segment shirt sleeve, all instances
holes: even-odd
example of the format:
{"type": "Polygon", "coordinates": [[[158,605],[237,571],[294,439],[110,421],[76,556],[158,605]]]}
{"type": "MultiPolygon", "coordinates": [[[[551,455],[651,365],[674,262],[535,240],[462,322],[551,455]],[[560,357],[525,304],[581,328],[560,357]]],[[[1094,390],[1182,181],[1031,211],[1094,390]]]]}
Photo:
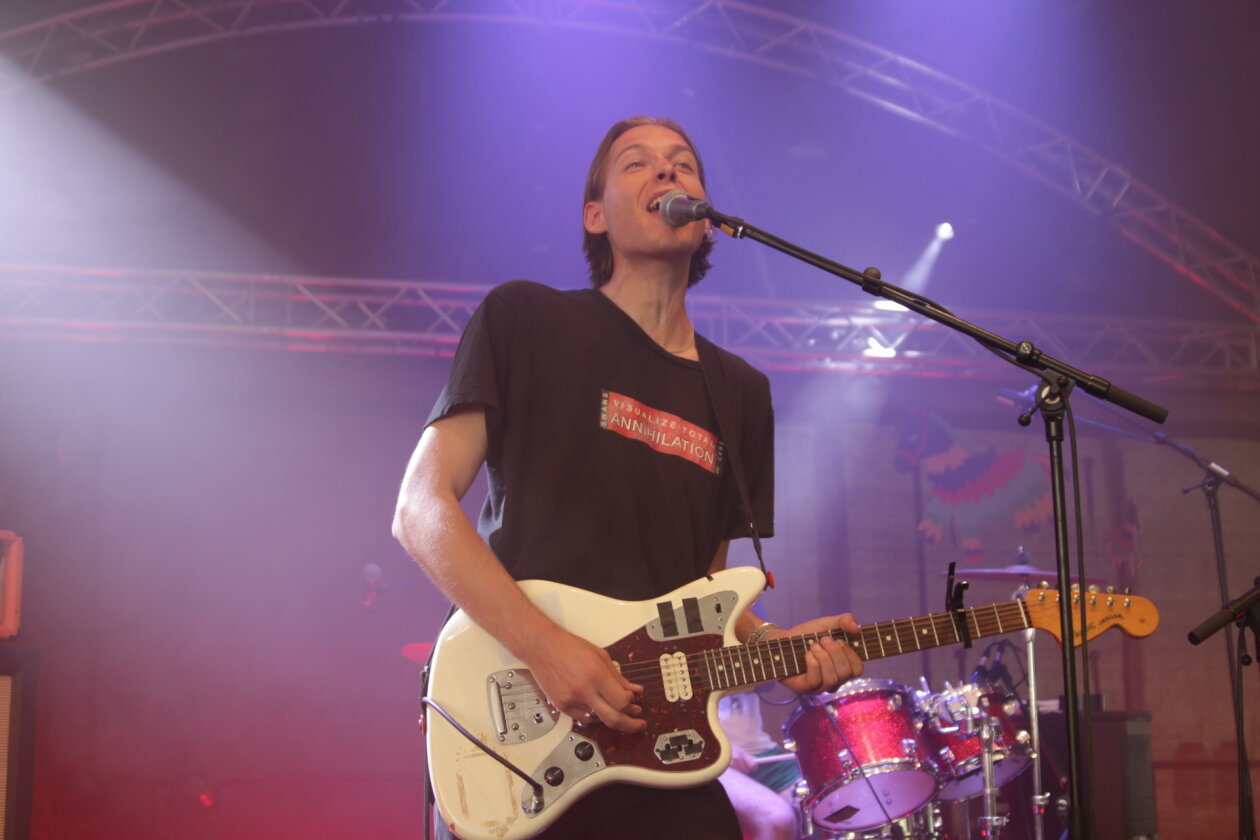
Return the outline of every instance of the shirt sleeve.
{"type": "Polygon", "coordinates": [[[502,386],[508,375],[508,348],[511,344],[517,320],[509,283],[492,290],[477,308],[461,336],[447,381],[439,395],[426,422],[426,426],[462,407],[478,405],[486,410],[487,428],[491,429],[500,422],[504,400],[502,386]]]}

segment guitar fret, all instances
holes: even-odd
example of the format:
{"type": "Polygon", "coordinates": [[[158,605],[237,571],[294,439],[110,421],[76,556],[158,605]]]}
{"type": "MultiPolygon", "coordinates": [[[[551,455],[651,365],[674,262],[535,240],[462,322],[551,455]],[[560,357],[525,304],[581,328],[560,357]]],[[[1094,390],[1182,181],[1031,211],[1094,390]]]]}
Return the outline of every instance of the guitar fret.
{"type": "Polygon", "coordinates": [[[716,684],[718,688],[729,688],[729,683],[727,680],[728,675],[727,662],[729,655],[726,648],[722,648],[718,653],[717,660],[717,679],[716,684]]]}
{"type": "MultiPolygon", "coordinates": [[[[854,635],[836,629],[828,634],[850,644],[865,661],[962,642],[965,628],[968,638],[979,639],[1033,626],[1027,602],[1020,599],[950,612],[911,617],[863,626],[854,635]],[[958,625],[959,620],[968,622],[963,628],[958,625]],[[872,641],[878,650],[872,651],[872,641]]],[[[704,667],[711,687],[722,689],[791,677],[807,671],[808,648],[821,640],[821,633],[767,639],[752,645],[737,645],[704,652],[704,667]]]]}
{"type": "Polygon", "coordinates": [[[956,643],[961,642],[961,637],[952,613],[947,613],[942,616],[945,620],[950,633],[947,637],[947,643],[956,643]]]}
{"type": "Polygon", "coordinates": [[[774,639],[768,643],[774,645],[775,652],[774,657],[776,664],[775,676],[781,679],[791,675],[783,655],[783,647],[784,643],[783,639],[774,639]],[[782,668],[782,674],[778,673],[780,668],[782,668]]]}
{"type": "Polygon", "coordinates": [[[910,625],[911,635],[915,642],[916,649],[922,650],[922,646],[919,639],[919,635],[914,623],[914,617],[910,617],[908,620],[910,625]]]}
{"type": "Polygon", "coordinates": [[[767,655],[770,659],[772,671],[772,678],[777,679],[783,678],[779,673],[779,665],[781,661],[781,646],[778,639],[773,639],[764,643],[767,655]]]}

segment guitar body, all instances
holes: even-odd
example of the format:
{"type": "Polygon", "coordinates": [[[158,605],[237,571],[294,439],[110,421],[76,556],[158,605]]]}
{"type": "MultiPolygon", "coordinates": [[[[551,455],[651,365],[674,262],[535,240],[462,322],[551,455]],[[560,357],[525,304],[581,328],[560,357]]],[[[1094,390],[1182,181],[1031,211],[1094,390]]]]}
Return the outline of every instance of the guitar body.
{"type": "Polygon", "coordinates": [[[686,656],[737,644],[734,622],[764,589],[764,575],[753,567],[737,567],[687,585],[652,601],[626,602],[546,581],[524,581],[519,585],[534,604],[562,627],[608,650],[627,678],[648,688],[640,703],[647,729],[635,734],[620,733],[597,722],[581,727],[551,707],[521,663],[460,610],[439,634],[427,696],[483,743],[544,786],[541,807],[534,801],[532,787],[461,734],[439,714],[427,713],[427,764],[440,811],[453,833],[465,840],[522,840],[543,831],[571,805],[591,790],[617,781],[661,788],[695,786],[716,778],[730,762],[730,744],[716,724],[719,690],[712,690],[686,665],[686,656]]]}

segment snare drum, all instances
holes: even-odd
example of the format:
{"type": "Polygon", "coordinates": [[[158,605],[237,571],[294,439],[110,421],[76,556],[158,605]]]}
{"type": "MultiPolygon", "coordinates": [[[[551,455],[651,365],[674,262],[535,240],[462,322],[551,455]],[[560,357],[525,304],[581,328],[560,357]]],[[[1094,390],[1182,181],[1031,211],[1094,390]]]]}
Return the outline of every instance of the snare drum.
{"type": "Polygon", "coordinates": [[[986,683],[976,683],[947,689],[928,698],[924,705],[926,720],[923,736],[942,771],[941,801],[959,802],[984,794],[980,729],[986,716],[994,718],[998,723],[993,732],[994,785],[1001,786],[1015,778],[1031,764],[1028,725],[1017,697],[986,683]]]}
{"type": "Polygon", "coordinates": [[[846,684],[837,693],[820,695],[812,705],[804,705],[787,720],[783,729],[795,746],[800,769],[809,789],[805,803],[814,823],[831,832],[851,832],[878,827],[916,812],[930,802],[936,792],[937,781],[927,748],[919,740],[919,714],[910,690],[889,680],[857,679],[846,684]]]}

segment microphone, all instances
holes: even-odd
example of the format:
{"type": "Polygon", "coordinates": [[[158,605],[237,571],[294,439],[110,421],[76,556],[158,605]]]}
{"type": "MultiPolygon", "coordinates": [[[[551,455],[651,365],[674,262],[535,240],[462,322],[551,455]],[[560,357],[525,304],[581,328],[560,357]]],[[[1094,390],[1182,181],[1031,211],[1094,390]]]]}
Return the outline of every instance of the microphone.
{"type": "Polygon", "coordinates": [[[713,212],[712,206],[702,200],[689,196],[684,190],[674,190],[662,196],[659,203],[659,212],[662,219],[670,226],[679,227],[708,218],[713,212]]]}
{"type": "Polygon", "coordinates": [[[1006,645],[999,642],[999,646],[988,669],[987,674],[990,682],[1003,681],[1007,686],[1011,686],[1011,676],[1009,672],[1005,667],[1001,665],[1001,661],[1006,645]]]}
{"type": "Polygon", "coordinates": [[[1217,612],[1188,633],[1188,639],[1193,645],[1198,645],[1228,624],[1241,618],[1260,601],[1260,578],[1256,578],[1254,587],[1246,593],[1230,602],[1217,612]]]}
{"type": "Polygon", "coordinates": [[[989,657],[987,649],[967,679],[967,683],[974,683],[987,682],[990,672],[988,666],[988,661],[989,657]]]}

